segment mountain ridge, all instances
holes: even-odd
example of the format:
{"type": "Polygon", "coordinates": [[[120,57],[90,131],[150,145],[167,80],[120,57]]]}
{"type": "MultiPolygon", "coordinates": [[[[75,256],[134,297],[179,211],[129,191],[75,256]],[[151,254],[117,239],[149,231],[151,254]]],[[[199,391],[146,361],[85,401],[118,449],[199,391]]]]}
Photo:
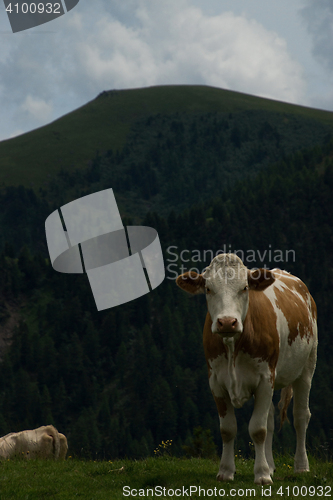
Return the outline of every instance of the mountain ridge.
{"type": "Polygon", "coordinates": [[[263,110],[282,114],[289,113],[301,118],[307,118],[326,125],[333,130],[333,112],[291,104],[224,89],[200,85],[168,85],[140,88],[103,91],[93,100],[46,125],[16,137],[0,142],[1,167],[0,172],[0,185],[22,185],[35,189],[44,186],[62,169],[69,171],[86,168],[96,152],[121,151],[125,145],[132,127],[140,119],[159,114],[169,115],[177,112],[189,114],[215,112],[236,113],[247,110],[263,110]]]}

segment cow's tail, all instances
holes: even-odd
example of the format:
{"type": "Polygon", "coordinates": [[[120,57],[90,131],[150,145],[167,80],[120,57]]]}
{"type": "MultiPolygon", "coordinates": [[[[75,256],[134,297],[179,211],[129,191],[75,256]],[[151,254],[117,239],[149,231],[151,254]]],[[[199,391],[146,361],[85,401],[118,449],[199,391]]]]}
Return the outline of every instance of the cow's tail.
{"type": "Polygon", "coordinates": [[[55,460],[59,459],[60,451],[60,443],[59,434],[56,428],[52,425],[48,425],[46,428],[47,432],[53,439],[53,448],[54,458],[55,460]]]}
{"type": "Polygon", "coordinates": [[[281,395],[280,400],[278,404],[278,407],[280,411],[280,429],[281,429],[285,421],[289,422],[287,415],[287,410],[291,400],[293,396],[293,390],[291,385],[289,385],[281,390],[281,395]]]}

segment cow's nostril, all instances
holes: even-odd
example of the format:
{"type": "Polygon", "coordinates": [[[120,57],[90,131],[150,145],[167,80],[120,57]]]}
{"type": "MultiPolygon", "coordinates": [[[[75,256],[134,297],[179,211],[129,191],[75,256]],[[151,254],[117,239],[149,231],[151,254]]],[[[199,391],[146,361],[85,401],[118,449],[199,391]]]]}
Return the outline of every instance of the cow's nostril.
{"type": "Polygon", "coordinates": [[[237,330],[238,326],[238,322],[237,318],[229,317],[224,317],[222,318],[218,318],[217,321],[217,325],[219,332],[223,333],[224,332],[233,332],[237,330]]]}

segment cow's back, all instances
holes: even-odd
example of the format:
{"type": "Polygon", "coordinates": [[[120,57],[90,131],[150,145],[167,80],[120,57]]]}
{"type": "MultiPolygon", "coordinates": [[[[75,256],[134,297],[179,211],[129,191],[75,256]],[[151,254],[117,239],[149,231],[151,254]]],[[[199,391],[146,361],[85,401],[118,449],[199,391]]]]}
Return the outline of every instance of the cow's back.
{"type": "Polygon", "coordinates": [[[317,310],[316,305],[309,291],[304,283],[298,278],[284,271],[273,269],[276,279],[272,286],[268,287],[263,293],[269,300],[274,310],[275,315],[276,327],[279,337],[279,356],[276,371],[275,388],[279,389],[290,384],[299,377],[307,360],[317,345],[317,310]]]}
{"type": "Polygon", "coordinates": [[[46,459],[50,458],[61,459],[65,459],[68,448],[66,437],[62,434],[58,433],[57,429],[51,425],[46,426],[42,426],[36,429],[23,431],[16,433],[10,433],[0,439],[0,457],[5,458],[19,457],[24,458],[41,458],[46,459]]]}

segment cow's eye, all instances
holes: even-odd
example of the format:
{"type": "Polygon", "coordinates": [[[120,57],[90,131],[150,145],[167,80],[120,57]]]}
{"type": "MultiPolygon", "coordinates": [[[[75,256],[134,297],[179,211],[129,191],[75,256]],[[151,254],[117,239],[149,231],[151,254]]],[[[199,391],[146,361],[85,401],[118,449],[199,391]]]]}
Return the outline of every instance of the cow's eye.
{"type": "Polygon", "coordinates": [[[206,289],[206,293],[210,293],[210,290],[207,286],[206,289]]]}
{"type": "Polygon", "coordinates": [[[243,290],[243,291],[247,291],[249,289],[248,285],[246,285],[243,290]]]}

